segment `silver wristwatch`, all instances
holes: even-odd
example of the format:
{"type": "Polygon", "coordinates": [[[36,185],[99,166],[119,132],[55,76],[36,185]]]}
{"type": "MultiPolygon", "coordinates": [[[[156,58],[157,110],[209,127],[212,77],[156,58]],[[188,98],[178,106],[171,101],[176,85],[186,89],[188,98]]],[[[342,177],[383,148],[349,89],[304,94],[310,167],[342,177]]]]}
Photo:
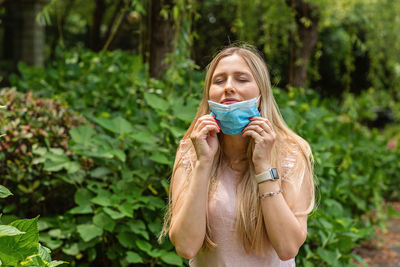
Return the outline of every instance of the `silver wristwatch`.
{"type": "Polygon", "coordinates": [[[262,173],[255,176],[255,178],[258,184],[267,181],[273,181],[279,179],[279,176],[276,168],[271,168],[267,171],[262,173]]]}

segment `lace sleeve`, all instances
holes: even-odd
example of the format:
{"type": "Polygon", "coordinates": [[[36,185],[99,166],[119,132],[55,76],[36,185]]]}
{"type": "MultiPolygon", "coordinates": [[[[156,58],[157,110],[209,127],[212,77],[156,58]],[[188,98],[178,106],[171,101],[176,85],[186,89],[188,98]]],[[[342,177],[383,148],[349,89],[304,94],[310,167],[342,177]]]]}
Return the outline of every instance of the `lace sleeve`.
{"type": "Polygon", "coordinates": [[[186,172],[189,172],[194,168],[193,165],[196,159],[196,157],[192,143],[190,139],[186,138],[181,140],[178,149],[177,155],[175,160],[176,164],[181,164],[184,168],[186,172]]]}
{"type": "Polygon", "coordinates": [[[313,184],[309,182],[312,178],[312,174],[309,169],[309,167],[303,154],[301,150],[297,147],[293,147],[285,156],[282,161],[281,167],[282,189],[283,189],[285,198],[290,208],[297,214],[305,214],[309,213],[309,207],[313,202],[313,196],[314,192],[312,188],[313,184]]]}

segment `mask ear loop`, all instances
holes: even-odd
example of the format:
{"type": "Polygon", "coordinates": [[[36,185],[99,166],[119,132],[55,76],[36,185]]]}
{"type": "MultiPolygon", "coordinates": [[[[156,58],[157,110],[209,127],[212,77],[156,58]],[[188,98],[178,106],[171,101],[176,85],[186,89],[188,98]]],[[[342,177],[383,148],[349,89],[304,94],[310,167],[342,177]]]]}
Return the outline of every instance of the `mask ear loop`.
{"type": "Polygon", "coordinates": [[[257,108],[260,113],[261,113],[260,107],[261,105],[261,93],[257,98],[257,108]]]}

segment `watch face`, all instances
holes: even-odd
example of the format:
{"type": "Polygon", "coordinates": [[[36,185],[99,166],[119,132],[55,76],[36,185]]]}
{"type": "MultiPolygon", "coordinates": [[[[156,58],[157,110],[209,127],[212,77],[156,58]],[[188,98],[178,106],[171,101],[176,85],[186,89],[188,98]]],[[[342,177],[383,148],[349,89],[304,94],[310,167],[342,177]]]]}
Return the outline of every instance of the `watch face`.
{"type": "Polygon", "coordinates": [[[278,179],[279,178],[278,173],[276,168],[271,168],[270,173],[271,171],[271,174],[274,179],[278,179]]]}

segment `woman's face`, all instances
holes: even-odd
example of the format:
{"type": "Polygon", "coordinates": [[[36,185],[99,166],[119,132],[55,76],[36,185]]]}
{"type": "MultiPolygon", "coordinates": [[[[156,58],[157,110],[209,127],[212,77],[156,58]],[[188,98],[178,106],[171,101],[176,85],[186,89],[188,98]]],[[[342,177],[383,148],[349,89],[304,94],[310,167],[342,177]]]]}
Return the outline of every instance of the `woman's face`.
{"type": "Polygon", "coordinates": [[[256,97],[260,95],[260,91],[250,69],[245,61],[241,56],[235,54],[230,56],[225,57],[220,60],[213,74],[209,91],[209,100],[227,105],[242,101],[248,100],[256,97]]]}

